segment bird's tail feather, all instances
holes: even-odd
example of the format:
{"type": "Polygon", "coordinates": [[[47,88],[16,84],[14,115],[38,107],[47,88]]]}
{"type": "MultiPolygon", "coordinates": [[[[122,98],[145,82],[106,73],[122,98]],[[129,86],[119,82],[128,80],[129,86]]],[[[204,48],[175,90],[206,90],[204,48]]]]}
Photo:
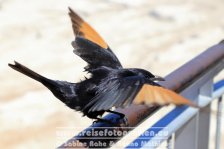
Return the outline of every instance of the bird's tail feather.
{"type": "Polygon", "coordinates": [[[53,80],[47,78],[33,71],[21,64],[15,61],[15,64],[8,64],[11,68],[33,79],[41,83],[51,91],[54,95],[56,97],[68,106],[73,109],[79,110],[80,106],[80,104],[77,98],[76,91],[76,84],[74,83],[70,83],[65,81],[61,81],[53,80]],[[73,99],[73,102],[71,102],[71,99],[73,99]]]}
{"type": "Polygon", "coordinates": [[[22,73],[27,76],[39,82],[44,83],[42,82],[48,78],[46,78],[37,73],[33,71],[21,64],[15,61],[14,60],[15,64],[10,64],[9,62],[8,66],[9,66],[13,69],[21,73],[22,73]]]}

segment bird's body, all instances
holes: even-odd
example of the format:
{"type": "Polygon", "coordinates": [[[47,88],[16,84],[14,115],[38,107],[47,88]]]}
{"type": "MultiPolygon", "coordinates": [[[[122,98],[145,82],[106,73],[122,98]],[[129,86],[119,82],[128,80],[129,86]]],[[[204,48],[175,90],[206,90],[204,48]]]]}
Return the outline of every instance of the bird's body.
{"type": "Polygon", "coordinates": [[[70,9],[69,15],[70,15],[72,22],[74,34],[76,35],[75,41],[71,42],[74,49],[74,53],[79,56],[89,64],[83,69],[92,75],[79,83],[72,83],[64,81],[51,80],[38,74],[17,62],[14,64],[9,64],[9,66],[18,71],[38,81],[48,88],[55,96],[70,108],[81,112],[88,117],[94,119],[99,119],[106,111],[113,112],[109,110],[113,107],[125,107],[133,103],[138,104],[155,105],[165,105],[171,103],[178,105],[185,104],[192,106],[195,106],[192,102],[169,90],[162,87],[153,81],[162,81],[162,79],[143,69],[135,68],[123,68],[116,56],[102,38],[85,22],[73,11],[70,9]]]}

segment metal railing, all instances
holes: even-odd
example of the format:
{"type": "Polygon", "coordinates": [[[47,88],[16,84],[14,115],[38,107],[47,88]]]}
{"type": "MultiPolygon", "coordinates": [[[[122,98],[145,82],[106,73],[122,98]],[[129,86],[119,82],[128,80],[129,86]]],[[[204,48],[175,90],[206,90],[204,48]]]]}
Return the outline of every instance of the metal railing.
{"type": "MultiPolygon", "coordinates": [[[[168,149],[173,147],[178,149],[191,148],[205,149],[208,148],[208,142],[210,122],[211,103],[214,98],[219,98],[218,113],[221,114],[222,94],[224,93],[224,88],[220,87],[213,91],[213,78],[224,69],[224,41],[221,41],[220,43],[211,47],[201,54],[179,68],[165,77],[166,81],[159,84],[174,91],[191,100],[196,101],[203,108],[197,109],[185,106],[177,107],[163,117],[146,131],[154,131],[156,134],[165,129],[169,132],[166,137],[152,137],[144,138],[144,144],[138,142],[142,140],[141,135],[128,146],[125,148],[149,148],[151,144],[156,144],[153,142],[157,141],[157,145],[152,147],[156,147],[161,143],[166,140],[168,141],[168,149]],[[136,146],[132,146],[132,144],[140,144],[136,146]],[[156,130],[153,128],[161,128],[156,130]],[[187,146],[182,145],[187,143],[187,146]]],[[[76,146],[66,146],[69,144],[79,144],[79,148],[85,148],[90,147],[90,142],[93,144],[103,140],[104,147],[110,147],[111,143],[115,143],[124,136],[104,136],[104,139],[93,135],[88,135],[88,131],[92,132],[102,130],[108,129],[108,131],[118,131],[125,132],[130,131],[146,119],[150,119],[150,116],[162,107],[157,106],[153,107],[149,107],[142,105],[131,105],[130,107],[123,109],[117,109],[116,111],[120,112],[126,115],[128,125],[122,121],[117,125],[123,127],[114,127],[112,124],[100,122],[92,125],[80,133],[83,135],[78,135],[69,140],[57,148],[71,148],[76,146]]],[[[119,118],[116,114],[108,114],[103,118],[113,121],[119,118]]],[[[217,130],[216,148],[218,149],[220,141],[220,131],[217,130]]],[[[217,129],[220,129],[221,125],[220,115],[217,118],[217,129]]]]}

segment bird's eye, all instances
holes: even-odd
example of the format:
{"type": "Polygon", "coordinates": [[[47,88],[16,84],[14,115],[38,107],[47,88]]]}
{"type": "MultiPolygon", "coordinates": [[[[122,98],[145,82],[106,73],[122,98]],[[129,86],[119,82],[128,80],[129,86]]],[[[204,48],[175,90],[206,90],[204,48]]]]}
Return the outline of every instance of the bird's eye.
{"type": "Polygon", "coordinates": [[[150,79],[150,76],[146,75],[145,76],[146,79],[150,79]]]}

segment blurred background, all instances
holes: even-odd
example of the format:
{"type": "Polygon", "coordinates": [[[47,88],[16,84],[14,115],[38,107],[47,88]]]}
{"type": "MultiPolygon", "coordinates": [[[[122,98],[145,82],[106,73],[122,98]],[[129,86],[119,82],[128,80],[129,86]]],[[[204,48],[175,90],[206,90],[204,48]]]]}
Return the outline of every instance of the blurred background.
{"type": "MultiPolygon", "coordinates": [[[[210,1],[198,0],[191,0],[187,1],[181,0],[159,0],[155,1],[143,0],[67,0],[60,1],[50,0],[43,1],[32,0],[0,0],[0,61],[0,127],[0,148],[54,148],[64,142],[57,140],[56,135],[57,127],[87,127],[93,122],[79,113],[68,108],[53,96],[45,87],[33,80],[9,68],[7,64],[15,60],[25,65],[43,75],[52,79],[65,80],[72,82],[77,82],[84,77],[83,67],[87,64],[73,53],[73,49],[70,43],[74,38],[68,13],[68,5],[72,8],[96,29],[104,38],[119,58],[124,67],[138,67],[146,69],[160,76],[165,76],[209,47],[219,42],[224,36],[224,25],[223,8],[224,4],[223,0],[214,0],[210,1]]],[[[224,75],[220,75],[219,78],[223,77],[224,75]]],[[[210,138],[214,139],[214,135],[210,138]]]]}

